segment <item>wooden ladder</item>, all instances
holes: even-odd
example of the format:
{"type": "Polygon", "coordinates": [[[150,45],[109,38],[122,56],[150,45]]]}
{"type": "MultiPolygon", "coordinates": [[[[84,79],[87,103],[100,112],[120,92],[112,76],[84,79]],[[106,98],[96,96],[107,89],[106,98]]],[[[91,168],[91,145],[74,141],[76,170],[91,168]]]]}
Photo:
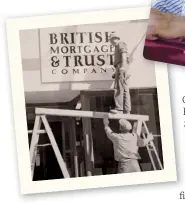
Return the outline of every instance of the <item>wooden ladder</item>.
{"type": "Polygon", "coordinates": [[[46,133],[48,135],[50,142],[55,154],[58,163],[64,178],[70,178],[69,171],[68,173],[67,167],[61,154],[56,141],[54,135],[52,131],[45,115],[36,115],[34,126],[32,133],[32,136],[30,148],[30,153],[31,171],[32,178],[33,180],[35,166],[37,153],[38,143],[40,134],[44,134],[46,133]],[[40,128],[41,126],[41,122],[43,122],[45,129],[46,130],[41,130],[40,128]]]}
{"type": "MultiPolygon", "coordinates": [[[[148,153],[153,169],[156,170],[159,168],[161,171],[163,168],[163,167],[160,159],[155,146],[153,141],[150,141],[146,146],[148,153]],[[157,168],[156,162],[157,161],[158,166],[157,168]]],[[[150,133],[145,121],[139,120],[135,122],[133,127],[133,131],[132,132],[140,136],[142,135],[142,136],[145,140],[150,133]]]]}

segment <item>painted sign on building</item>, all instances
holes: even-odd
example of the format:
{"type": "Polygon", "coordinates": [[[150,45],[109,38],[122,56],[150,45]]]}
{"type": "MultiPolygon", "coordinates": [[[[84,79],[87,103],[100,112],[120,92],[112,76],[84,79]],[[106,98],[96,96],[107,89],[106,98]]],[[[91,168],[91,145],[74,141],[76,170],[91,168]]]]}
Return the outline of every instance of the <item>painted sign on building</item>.
{"type": "Polygon", "coordinates": [[[113,73],[115,71],[113,65],[114,47],[110,44],[109,39],[110,34],[114,32],[114,27],[109,26],[105,26],[89,25],[81,25],[79,26],[62,27],[56,28],[40,29],[39,36],[40,34],[40,52],[41,64],[42,82],[54,82],[85,81],[106,80],[110,80],[113,73]]]}
{"type": "Polygon", "coordinates": [[[116,33],[123,41],[127,43],[127,47],[131,46],[131,50],[137,42],[141,37],[144,33],[137,33],[138,22],[134,21],[132,22],[126,21],[128,22],[120,22],[100,24],[82,25],[66,26],[60,27],[39,29],[40,50],[41,68],[41,74],[42,82],[60,82],[91,81],[98,81],[111,80],[113,74],[115,70],[113,66],[114,47],[109,43],[109,37],[111,33],[116,33]]]}

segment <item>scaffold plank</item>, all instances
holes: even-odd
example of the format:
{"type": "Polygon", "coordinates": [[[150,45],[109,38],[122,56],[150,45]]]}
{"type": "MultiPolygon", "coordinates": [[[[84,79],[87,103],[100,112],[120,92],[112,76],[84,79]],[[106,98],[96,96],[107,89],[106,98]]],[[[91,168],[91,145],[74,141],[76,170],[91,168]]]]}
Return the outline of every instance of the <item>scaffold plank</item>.
{"type": "Polygon", "coordinates": [[[106,117],[110,119],[121,119],[123,118],[129,120],[136,120],[147,121],[149,120],[149,116],[148,115],[144,115],[128,114],[120,114],[122,113],[115,114],[103,112],[84,111],[78,110],[70,110],[58,109],[40,108],[36,108],[35,111],[36,114],[39,115],[46,115],[57,116],[74,117],[78,117],[95,118],[102,118],[102,119],[106,117]]]}

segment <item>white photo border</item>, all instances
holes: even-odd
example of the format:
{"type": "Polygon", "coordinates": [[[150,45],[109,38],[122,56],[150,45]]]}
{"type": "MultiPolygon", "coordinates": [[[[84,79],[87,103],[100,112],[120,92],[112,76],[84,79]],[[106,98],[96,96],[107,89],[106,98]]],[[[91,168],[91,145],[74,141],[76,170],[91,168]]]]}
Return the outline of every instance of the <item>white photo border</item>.
{"type": "Polygon", "coordinates": [[[27,124],[25,106],[24,88],[21,56],[19,32],[20,30],[41,28],[76,25],[81,24],[89,24],[100,23],[115,22],[133,20],[144,20],[149,19],[150,7],[145,7],[141,8],[130,8],[113,10],[89,12],[75,13],[34,17],[18,18],[6,20],[9,55],[9,60],[11,76],[11,81],[13,102],[14,120],[15,124],[16,142],[18,161],[20,182],[21,194],[39,193],[72,190],[93,188],[117,186],[151,183],[173,181],[177,181],[176,170],[175,157],[171,110],[169,88],[168,79],[167,64],[161,63],[155,63],[156,77],[160,119],[161,133],[163,153],[164,165],[164,169],[165,170],[126,174],[117,174],[113,175],[85,177],[53,180],[37,181],[31,181],[30,158],[28,144],[27,124]]]}

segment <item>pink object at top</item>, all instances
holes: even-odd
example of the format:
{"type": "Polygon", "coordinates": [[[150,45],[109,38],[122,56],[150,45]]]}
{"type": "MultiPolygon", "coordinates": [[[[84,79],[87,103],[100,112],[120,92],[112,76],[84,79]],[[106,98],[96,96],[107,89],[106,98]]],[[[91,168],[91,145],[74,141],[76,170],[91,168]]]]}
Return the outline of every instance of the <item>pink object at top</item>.
{"type": "Polygon", "coordinates": [[[167,40],[163,39],[153,40],[146,40],[145,43],[144,52],[143,54],[146,59],[157,61],[174,64],[185,66],[185,40],[181,38],[177,39],[173,39],[167,40]]]}

